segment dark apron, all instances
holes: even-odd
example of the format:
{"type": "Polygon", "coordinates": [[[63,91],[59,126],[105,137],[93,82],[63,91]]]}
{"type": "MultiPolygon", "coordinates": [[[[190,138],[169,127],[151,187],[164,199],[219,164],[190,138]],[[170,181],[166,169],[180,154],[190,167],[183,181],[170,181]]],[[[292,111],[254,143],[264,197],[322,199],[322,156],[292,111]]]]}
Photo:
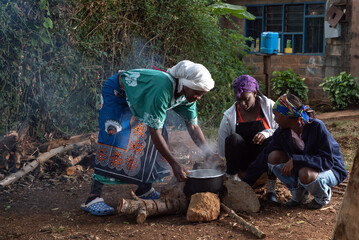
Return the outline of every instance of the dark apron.
{"type": "Polygon", "coordinates": [[[245,141],[247,144],[247,155],[248,159],[242,163],[246,166],[241,166],[246,169],[249,165],[250,163],[254,161],[261,150],[263,146],[262,145],[254,144],[253,141],[254,136],[258,133],[264,130],[265,130],[265,128],[262,120],[256,120],[258,121],[244,122],[236,123],[236,133],[240,135],[245,141]]]}
{"type": "Polygon", "coordinates": [[[247,143],[253,143],[253,138],[257,133],[262,131],[266,129],[265,128],[262,120],[258,120],[258,121],[236,123],[236,133],[242,136],[247,143]]]}

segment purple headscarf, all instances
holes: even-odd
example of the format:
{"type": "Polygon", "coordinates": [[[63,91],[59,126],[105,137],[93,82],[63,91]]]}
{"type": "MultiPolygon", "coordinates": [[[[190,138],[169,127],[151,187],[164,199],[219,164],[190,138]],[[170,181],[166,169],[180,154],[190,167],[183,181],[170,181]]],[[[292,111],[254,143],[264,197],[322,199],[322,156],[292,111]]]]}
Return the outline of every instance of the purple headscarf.
{"type": "Polygon", "coordinates": [[[236,95],[239,97],[240,97],[241,93],[244,92],[252,92],[260,90],[257,82],[256,79],[248,75],[242,75],[240,76],[234,80],[233,85],[234,90],[236,95]]]}

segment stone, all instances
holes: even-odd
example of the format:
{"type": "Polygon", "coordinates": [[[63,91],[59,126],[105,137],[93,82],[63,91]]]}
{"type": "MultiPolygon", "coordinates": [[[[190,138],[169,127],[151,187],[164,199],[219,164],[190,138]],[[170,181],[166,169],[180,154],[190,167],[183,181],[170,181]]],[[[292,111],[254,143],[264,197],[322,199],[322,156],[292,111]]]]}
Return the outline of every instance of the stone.
{"type": "Polygon", "coordinates": [[[187,220],[190,222],[206,222],[210,221],[215,220],[217,219],[220,213],[220,201],[219,197],[215,194],[213,193],[208,192],[204,193],[197,193],[192,195],[191,198],[187,212],[187,220]]]}
{"type": "Polygon", "coordinates": [[[230,208],[236,212],[244,211],[245,212],[252,213],[259,212],[260,208],[260,203],[258,198],[256,194],[253,190],[251,186],[250,186],[245,182],[228,179],[224,183],[226,190],[222,200],[225,205],[230,208]]]}

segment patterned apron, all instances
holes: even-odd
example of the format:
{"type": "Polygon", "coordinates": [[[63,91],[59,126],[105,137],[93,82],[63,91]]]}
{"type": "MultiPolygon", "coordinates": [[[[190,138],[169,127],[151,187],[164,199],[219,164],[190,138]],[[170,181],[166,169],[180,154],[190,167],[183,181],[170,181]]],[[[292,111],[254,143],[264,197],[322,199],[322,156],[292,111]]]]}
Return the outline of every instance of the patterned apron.
{"type": "MultiPolygon", "coordinates": [[[[105,177],[114,178],[120,182],[136,184],[163,181],[165,176],[170,175],[170,167],[168,163],[156,149],[151,139],[147,126],[134,117],[126,101],[126,93],[119,85],[117,79],[119,74],[116,74],[106,81],[102,90],[99,119],[99,125],[100,129],[99,133],[98,142],[97,153],[95,161],[95,173],[105,177]]],[[[168,141],[168,136],[165,125],[162,130],[162,134],[166,141],[168,141]]]]}

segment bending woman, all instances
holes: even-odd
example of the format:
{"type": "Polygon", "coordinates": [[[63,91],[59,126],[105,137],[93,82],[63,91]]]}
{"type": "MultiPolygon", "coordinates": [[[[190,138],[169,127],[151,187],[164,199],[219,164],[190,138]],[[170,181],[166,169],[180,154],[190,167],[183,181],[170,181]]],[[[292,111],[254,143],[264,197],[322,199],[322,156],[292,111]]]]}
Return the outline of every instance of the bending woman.
{"type": "Polygon", "coordinates": [[[152,182],[162,182],[165,176],[170,175],[170,166],[177,181],[186,181],[185,171],[170,152],[167,143],[168,136],[164,123],[167,110],[172,109],[184,119],[189,133],[193,140],[209,158],[215,156],[210,149],[198,124],[196,102],[204,95],[214,87],[214,82],[209,71],[202,65],[185,60],[180,62],[166,72],[150,69],[136,69],[128,71],[120,71],[105,82],[102,91],[99,119],[99,130],[97,155],[95,161],[95,170],[90,195],[85,204],[82,204],[82,209],[96,215],[108,215],[114,212],[113,208],[105,204],[101,196],[103,184],[126,183],[139,185],[135,193],[139,197],[145,199],[160,199],[160,195],[152,186],[152,182]]]}
{"type": "MultiPolygon", "coordinates": [[[[227,168],[226,172],[229,178],[240,180],[237,174],[240,170],[246,172],[246,175],[255,175],[256,179],[267,170],[267,163],[259,163],[260,168],[254,168],[250,170],[247,168],[255,161],[258,154],[269,142],[273,133],[277,127],[272,110],[274,102],[266,97],[259,91],[259,87],[256,79],[248,75],[242,75],[234,80],[233,85],[235,96],[235,102],[224,114],[222,121],[220,125],[218,141],[219,150],[219,154],[226,159],[227,168]]],[[[267,187],[267,201],[274,204],[278,203],[275,194],[275,186],[276,178],[273,174],[269,173],[267,187]]]]}

